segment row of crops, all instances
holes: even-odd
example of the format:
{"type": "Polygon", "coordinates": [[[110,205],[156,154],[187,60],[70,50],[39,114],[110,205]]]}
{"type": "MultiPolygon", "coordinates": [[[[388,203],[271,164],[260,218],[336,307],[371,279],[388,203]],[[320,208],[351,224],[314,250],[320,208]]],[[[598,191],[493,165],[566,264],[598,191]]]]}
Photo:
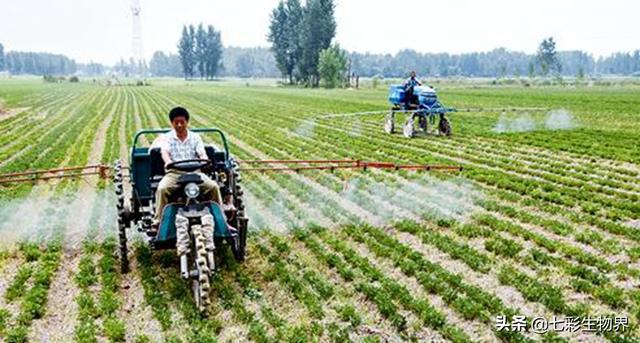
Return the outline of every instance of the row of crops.
{"type": "Polygon", "coordinates": [[[170,83],[147,87],[101,87],[90,85],[0,84],[3,91],[30,95],[12,98],[10,105],[27,109],[0,121],[0,172],[110,162],[125,157],[136,129],[168,126],[167,110],[178,104],[190,109],[192,127],[216,126],[227,134],[233,155],[240,159],[324,159],[351,158],[409,163],[444,163],[464,166],[462,174],[395,172],[385,171],[243,175],[252,233],[247,261],[241,266],[226,258],[212,284],[212,304],[209,317],[201,317],[191,299],[189,285],[180,279],[175,252],[154,253],[141,242],[131,247],[132,274],[120,275],[116,267],[113,212],[109,185],[95,180],[0,188],[0,220],[3,234],[16,225],[28,227],[0,256],[0,339],[9,342],[39,341],[46,337],[83,342],[111,341],[224,342],[392,341],[511,342],[538,341],[635,341],[640,313],[640,235],[635,224],[640,218],[637,150],[624,143],[638,134],[602,120],[602,115],[637,124],[631,112],[637,91],[596,89],[568,91],[471,90],[457,89],[441,92],[453,106],[564,106],[581,121],[575,130],[499,134],[491,132],[499,113],[461,113],[451,115],[455,134],[450,138],[432,137],[409,140],[381,133],[382,116],[320,118],[321,114],[384,109],[384,92],[360,92],[243,87],[226,84],[193,84],[185,87],[170,83]],[[617,330],[546,330],[538,332],[499,329],[495,321],[501,315],[511,320],[523,316],[530,327],[536,317],[588,323],[593,318],[618,322],[617,330]],[[41,205],[32,213],[35,220],[22,220],[17,209],[26,210],[34,203],[41,205]]]}

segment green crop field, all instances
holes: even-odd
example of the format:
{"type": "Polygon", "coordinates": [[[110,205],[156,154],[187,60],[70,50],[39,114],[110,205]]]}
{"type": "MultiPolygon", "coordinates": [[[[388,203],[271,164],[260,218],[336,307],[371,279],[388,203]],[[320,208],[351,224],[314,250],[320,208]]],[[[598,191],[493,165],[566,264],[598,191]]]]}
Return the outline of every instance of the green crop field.
{"type": "Polygon", "coordinates": [[[238,159],[356,159],[402,163],[461,165],[463,172],[417,172],[384,170],[242,174],[250,226],[247,261],[240,265],[223,258],[212,284],[209,316],[200,316],[192,298],[190,286],[181,279],[176,251],[153,252],[135,234],[130,249],[131,273],[119,274],[115,198],[111,183],[91,179],[0,185],[0,342],[351,342],[532,342],[638,342],[640,333],[640,86],[562,88],[436,84],[443,104],[457,108],[544,107],[549,111],[523,113],[479,112],[450,114],[453,136],[421,136],[411,139],[382,132],[384,114],[321,117],[326,114],[388,110],[386,88],[351,90],[284,88],[265,83],[152,80],[150,86],[107,86],[98,82],[47,84],[35,79],[0,80],[0,173],[126,161],[133,135],[138,129],[169,127],[167,112],[178,104],[192,112],[191,127],[218,127],[227,134],[232,154],[238,159]],[[519,331],[515,323],[522,319],[530,329],[542,318],[550,327],[519,331]],[[501,315],[511,326],[500,327],[501,315]],[[554,330],[552,320],[565,323],[554,330]]]}

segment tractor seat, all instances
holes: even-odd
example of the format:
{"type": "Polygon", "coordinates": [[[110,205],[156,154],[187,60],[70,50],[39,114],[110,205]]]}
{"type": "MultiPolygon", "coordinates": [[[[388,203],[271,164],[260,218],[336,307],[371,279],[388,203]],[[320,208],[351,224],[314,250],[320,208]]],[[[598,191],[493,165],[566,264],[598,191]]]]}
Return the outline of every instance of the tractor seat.
{"type": "Polygon", "coordinates": [[[157,190],[159,184],[162,178],[165,174],[164,162],[161,155],[161,149],[158,147],[150,149],[149,153],[150,157],[150,189],[152,190],[152,194],[155,194],[155,190],[157,190]]]}
{"type": "Polygon", "coordinates": [[[162,178],[165,174],[164,162],[161,155],[161,148],[157,147],[150,149],[149,153],[150,157],[150,174],[152,180],[158,176],[162,178]]]}

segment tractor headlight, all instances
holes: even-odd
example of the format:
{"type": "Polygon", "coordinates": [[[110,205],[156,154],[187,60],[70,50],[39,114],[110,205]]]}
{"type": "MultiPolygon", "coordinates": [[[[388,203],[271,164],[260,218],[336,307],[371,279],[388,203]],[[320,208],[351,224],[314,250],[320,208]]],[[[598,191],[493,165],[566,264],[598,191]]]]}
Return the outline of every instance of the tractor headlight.
{"type": "Polygon", "coordinates": [[[194,183],[188,183],[185,187],[184,191],[186,196],[191,199],[198,197],[200,190],[198,185],[194,183]]]}

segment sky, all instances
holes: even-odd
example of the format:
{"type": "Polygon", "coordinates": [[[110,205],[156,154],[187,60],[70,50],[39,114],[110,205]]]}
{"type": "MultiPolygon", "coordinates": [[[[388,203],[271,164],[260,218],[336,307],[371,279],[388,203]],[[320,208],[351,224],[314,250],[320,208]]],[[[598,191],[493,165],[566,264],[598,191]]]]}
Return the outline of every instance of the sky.
{"type": "MultiPolygon", "coordinates": [[[[634,0],[480,0],[395,0],[391,1],[353,0],[335,0],[337,27],[336,42],[349,51],[380,53],[392,53],[409,48],[422,52],[442,52],[457,53],[489,50],[499,47],[534,54],[540,40],[553,35],[559,50],[584,50],[598,57],[621,51],[625,52],[640,49],[640,23],[637,18],[640,11],[640,1],[634,0]]],[[[128,59],[132,54],[132,18],[130,0],[1,0],[0,5],[0,41],[7,51],[44,51],[64,54],[81,62],[93,61],[112,65],[121,58],[128,59]]],[[[183,24],[211,24],[221,31],[224,45],[245,47],[268,46],[267,37],[270,13],[280,0],[141,0],[141,21],[144,55],[148,60],[155,51],[175,52],[183,24]]]]}

